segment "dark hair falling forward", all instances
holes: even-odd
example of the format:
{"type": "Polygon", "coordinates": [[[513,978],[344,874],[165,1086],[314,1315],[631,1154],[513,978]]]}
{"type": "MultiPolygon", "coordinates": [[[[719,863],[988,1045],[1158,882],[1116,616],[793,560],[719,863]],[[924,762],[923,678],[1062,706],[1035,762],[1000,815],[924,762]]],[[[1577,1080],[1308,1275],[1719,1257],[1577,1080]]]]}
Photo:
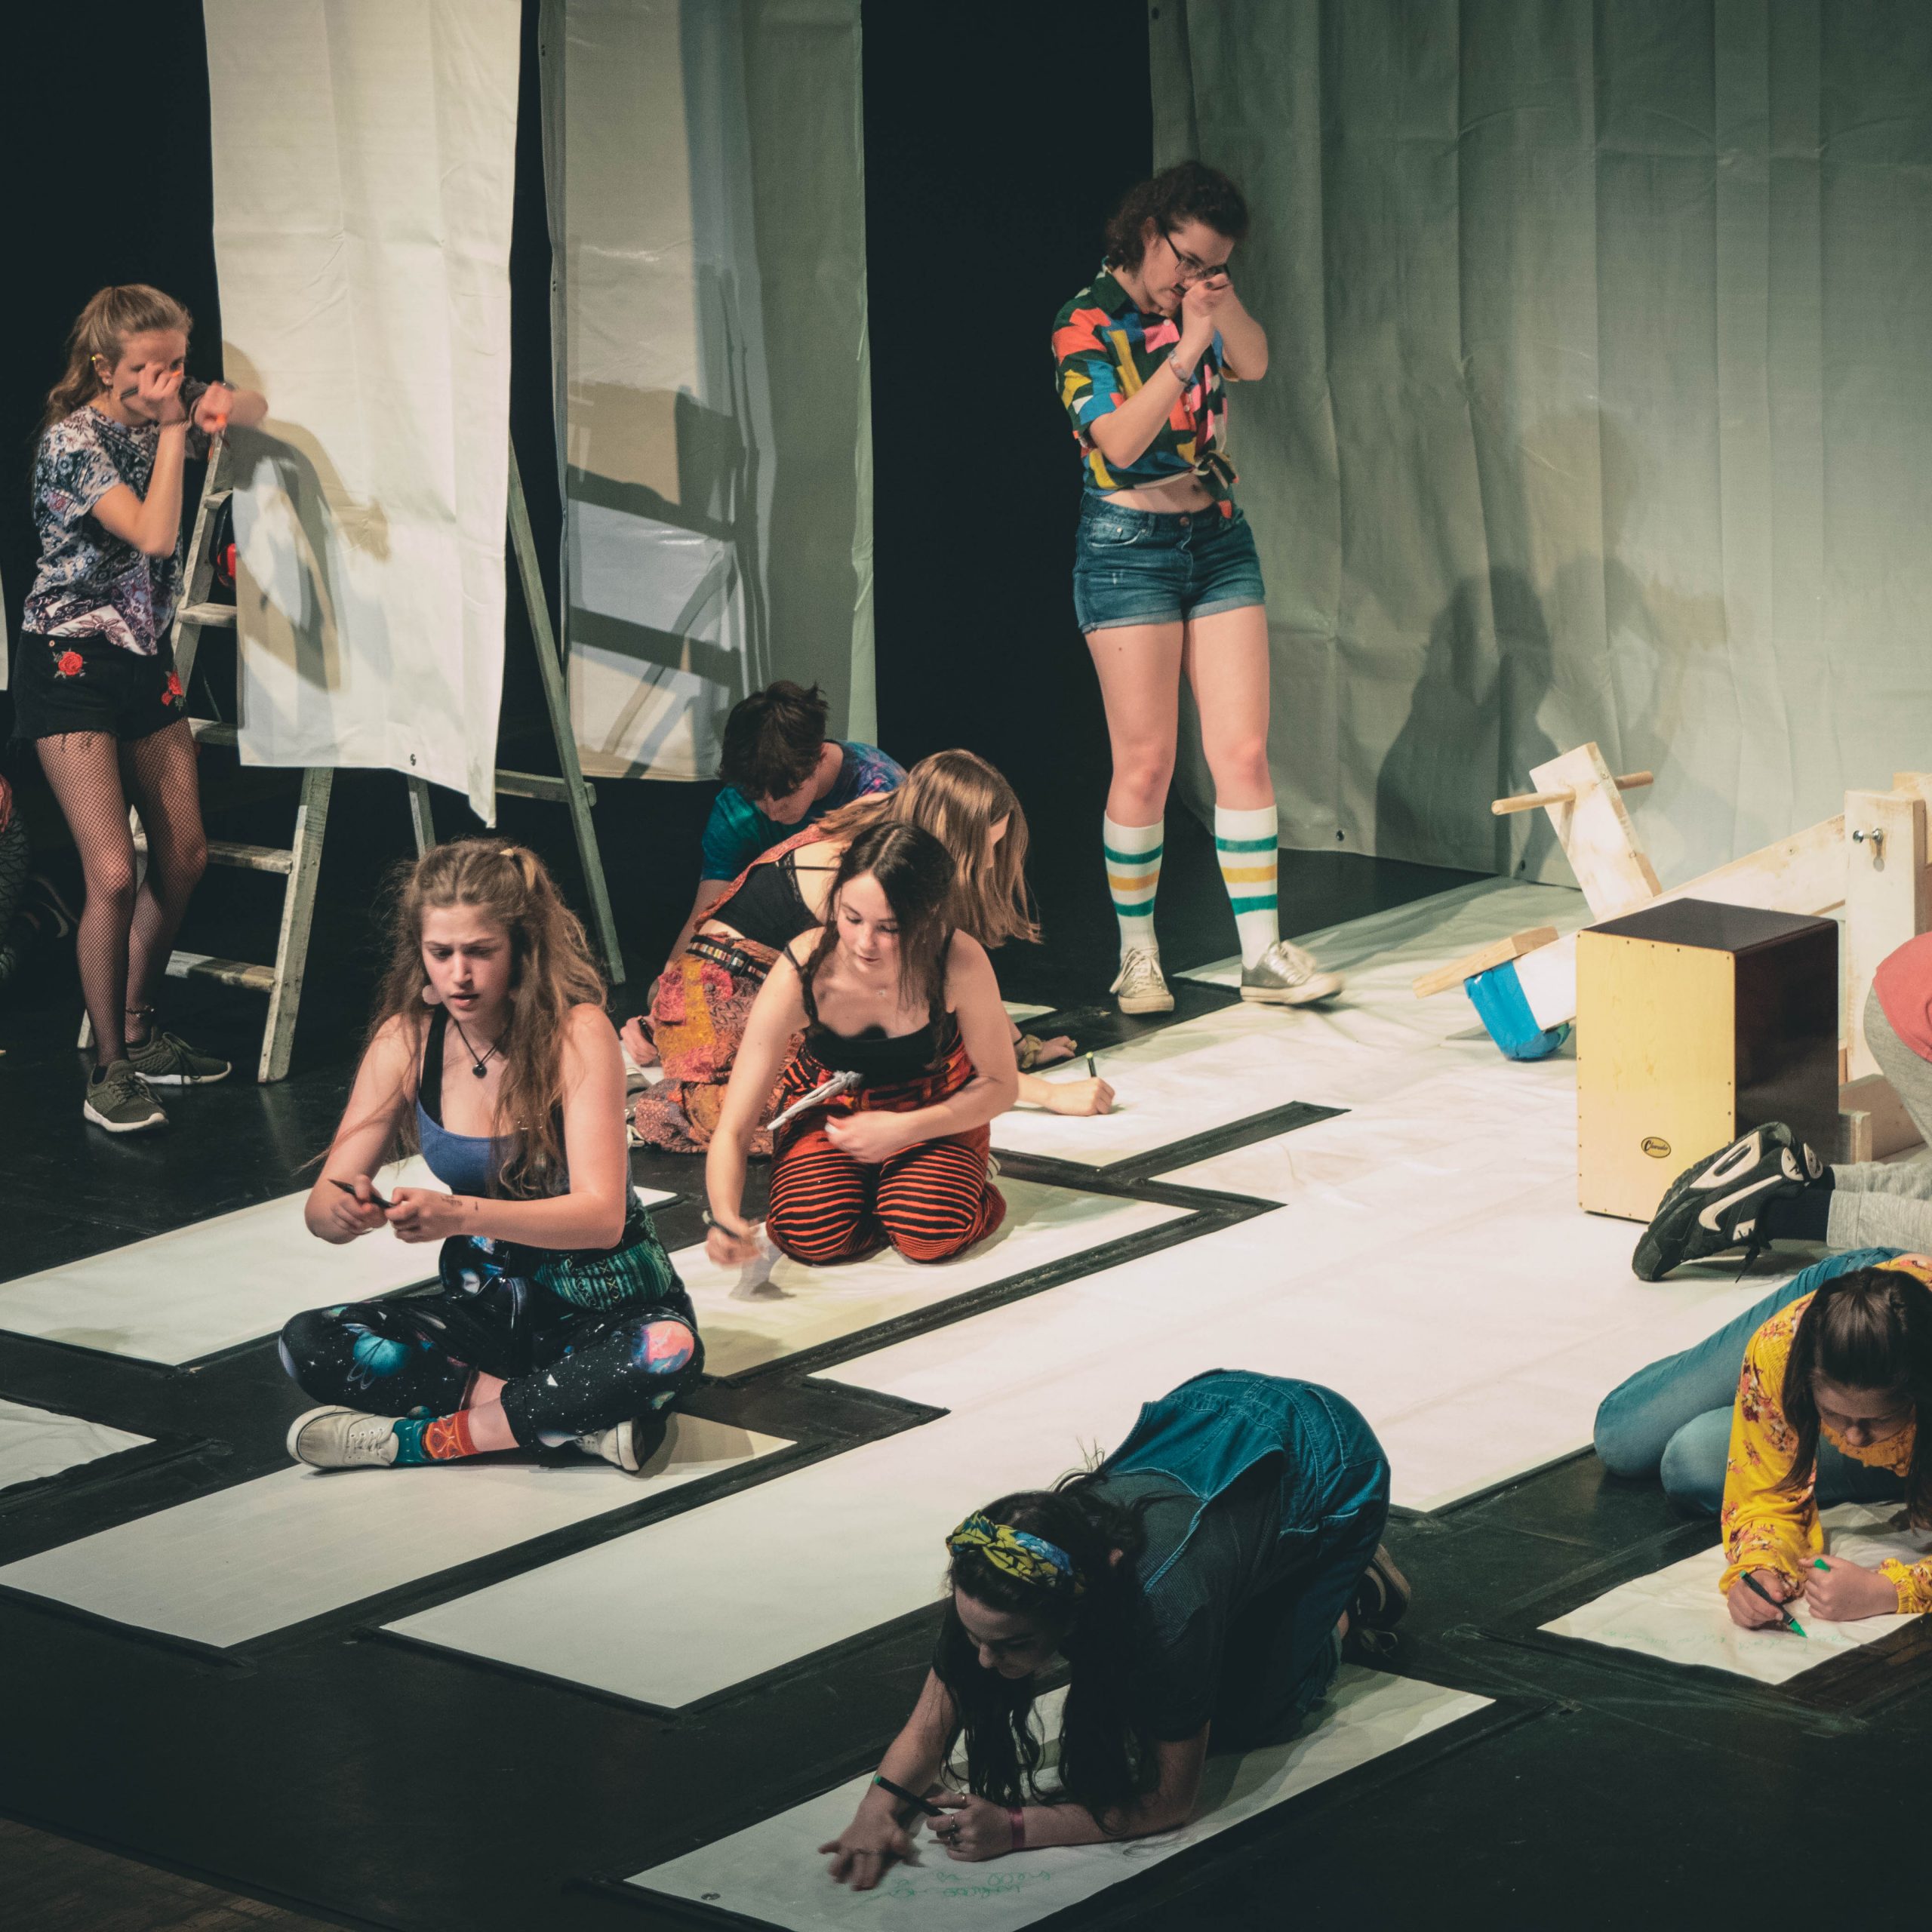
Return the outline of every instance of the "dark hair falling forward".
{"type": "MultiPolygon", "coordinates": [[[[1081,1471],[1064,1478],[1052,1490],[1008,1495],[980,1512],[992,1520],[1055,1543],[1071,1557],[1085,1585],[1076,1607],[1068,1589],[1025,1583],[997,1568],[977,1550],[956,1553],[949,1569],[949,1584],[995,1611],[1026,1616],[1062,1636],[1077,1627],[1076,1649],[1063,1717],[1058,1767],[1060,1790],[1110,1834],[1120,1830],[1119,1813],[1155,1787],[1158,1770],[1156,1740],[1134,1716],[1133,1622],[1140,1592],[1133,1559],[1146,1543],[1140,1509],[1114,1504],[1097,1487],[1100,1472],[1081,1471]]],[[[981,1666],[949,1593],[933,1667],[952,1700],[965,1740],[970,1789],[997,1804],[1014,1806],[1035,1798],[1043,1745],[1029,1724],[1036,1687],[1032,1680],[1010,1680],[981,1666]]]]}
{"type": "Polygon", "coordinates": [[[1780,1395],[1784,1414],[1798,1437],[1794,1460],[1780,1487],[1801,1490],[1811,1481],[1821,1427],[1812,1380],[1817,1375],[1845,1389],[1909,1395],[1918,1426],[1906,1484],[1907,1500],[1915,1516],[1932,1518],[1932,1290],[1897,1269],[1870,1267],[1847,1272],[1824,1283],[1815,1291],[1794,1333],[1780,1395]]]}

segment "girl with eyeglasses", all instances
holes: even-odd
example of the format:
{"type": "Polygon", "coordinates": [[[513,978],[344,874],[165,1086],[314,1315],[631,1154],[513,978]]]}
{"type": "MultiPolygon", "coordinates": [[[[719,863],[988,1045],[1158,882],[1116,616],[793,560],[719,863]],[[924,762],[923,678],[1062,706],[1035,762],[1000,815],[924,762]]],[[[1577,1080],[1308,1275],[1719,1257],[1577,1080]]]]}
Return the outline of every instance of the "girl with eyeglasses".
{"type": "Polygon", "coordinates": [[[1932,1528],[1932,1432],[1921,1423],[1932,1389],[1932,1257],[1869,1249],[1832,1257],[1801,1273],[1705,1343],[1643,1370],[1606,1398],[1595,1421],[1597,1453],[1614,1475],[1660,1476],[1666,1493],[1693,1509],[1719,1515],[1727,1563],[1720,1580],[1733,1621],[1749,1629],[1780,1623],[1780,1606],[1802,1598],[1811,1615],[1834,1622],[1932,1610],[1932,1564],[1887,1561],[1875,1570],[1826,1555],[1819,1510],[1838,1503],[1903,1500],[1913,1526],[1932,1528]]]}
{"type": "Polygon", "coordinates": [[[1280,937],[1276,895],[1278,824],[1268,760],[1269,658],[1264,585],[1252,534],[1232,494],[1237,477],[1228,459],[1226,380],[1259,380],[1269,366],[1266,332],[1242,305],[1227,272],[1229,253],[1248,231],[1249,213],[1238,189],[1217,170],[1189,161],[1133,188],[1107,224],[1103,269],[1059,313],[1052,336],[1060,395],[1081,454],[1085,482],[1074,558],[1075,608],[1100,681],[1113,760],[1103,832],[1104,855],[1120,931],[1121,964],[1112,989],[1128,1014],[1171,1011],[1152,918],[1163,848],[1163,814],[1177,755],[1180,681],[1184,675],[1194,694],[1215,794],[1214,840],[1238,936],[1244,999],[1291,1006],[1333,995],[1343,983],[1280,937]]]}

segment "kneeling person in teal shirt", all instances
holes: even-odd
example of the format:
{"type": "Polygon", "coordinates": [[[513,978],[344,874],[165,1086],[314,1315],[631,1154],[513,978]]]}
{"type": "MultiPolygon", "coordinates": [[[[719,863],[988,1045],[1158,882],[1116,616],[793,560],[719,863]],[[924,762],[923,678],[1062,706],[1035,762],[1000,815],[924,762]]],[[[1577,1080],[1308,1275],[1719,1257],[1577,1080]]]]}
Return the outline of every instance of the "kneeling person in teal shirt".
{"type": "Polygon", "coordinates": [[[814,820],[860,797],[896,790],[906,776],[900,764],[880,749],[863,743],[827,738],[827,703],[820,688],[782,679],[740,701],[727,718],[720,764],[721,787],[703,834],[701,877],[694,906],[669,955],[675,958],[732,881],[761,854],[814,820]]]}

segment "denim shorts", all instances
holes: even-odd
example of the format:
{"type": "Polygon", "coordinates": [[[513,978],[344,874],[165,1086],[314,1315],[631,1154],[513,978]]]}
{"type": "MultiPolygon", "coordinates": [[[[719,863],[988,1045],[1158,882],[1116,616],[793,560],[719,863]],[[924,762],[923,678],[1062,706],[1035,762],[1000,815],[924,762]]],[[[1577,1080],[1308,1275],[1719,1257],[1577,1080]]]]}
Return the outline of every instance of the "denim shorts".
{"type": "Polygon", "coordinates": [[[1229,517],[1216,508],[1179,513],[1148,512],[1114,505],[1091,491],[1084,493],[1075,546],[1073,580],[1076,615],[1082,633],[1129,625],[1169,623],[1265,603],[1265,588],[1251,528],[1238,506],[1229,517]]]}

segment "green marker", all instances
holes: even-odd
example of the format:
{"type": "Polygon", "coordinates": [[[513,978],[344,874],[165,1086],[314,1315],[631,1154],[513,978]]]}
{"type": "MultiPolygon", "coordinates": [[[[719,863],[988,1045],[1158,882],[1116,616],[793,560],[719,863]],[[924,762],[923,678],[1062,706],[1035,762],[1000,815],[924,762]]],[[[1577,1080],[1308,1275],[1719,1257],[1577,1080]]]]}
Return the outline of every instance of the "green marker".
{"type": "Polygon", "coordinates": [[[1784,1627],[1804,1638],[1807,1634],[1786,1607],[1767,1592],[1747,1571],[1740,1577],[1748,1589],[1776,1611],[1784,1627]]]}
{"type": "Polygon", "coordinates": [[[1814,1568],[1829,1572],[1829,1566],[1823,1558],[1814,1558],[1814,1568]]]}

